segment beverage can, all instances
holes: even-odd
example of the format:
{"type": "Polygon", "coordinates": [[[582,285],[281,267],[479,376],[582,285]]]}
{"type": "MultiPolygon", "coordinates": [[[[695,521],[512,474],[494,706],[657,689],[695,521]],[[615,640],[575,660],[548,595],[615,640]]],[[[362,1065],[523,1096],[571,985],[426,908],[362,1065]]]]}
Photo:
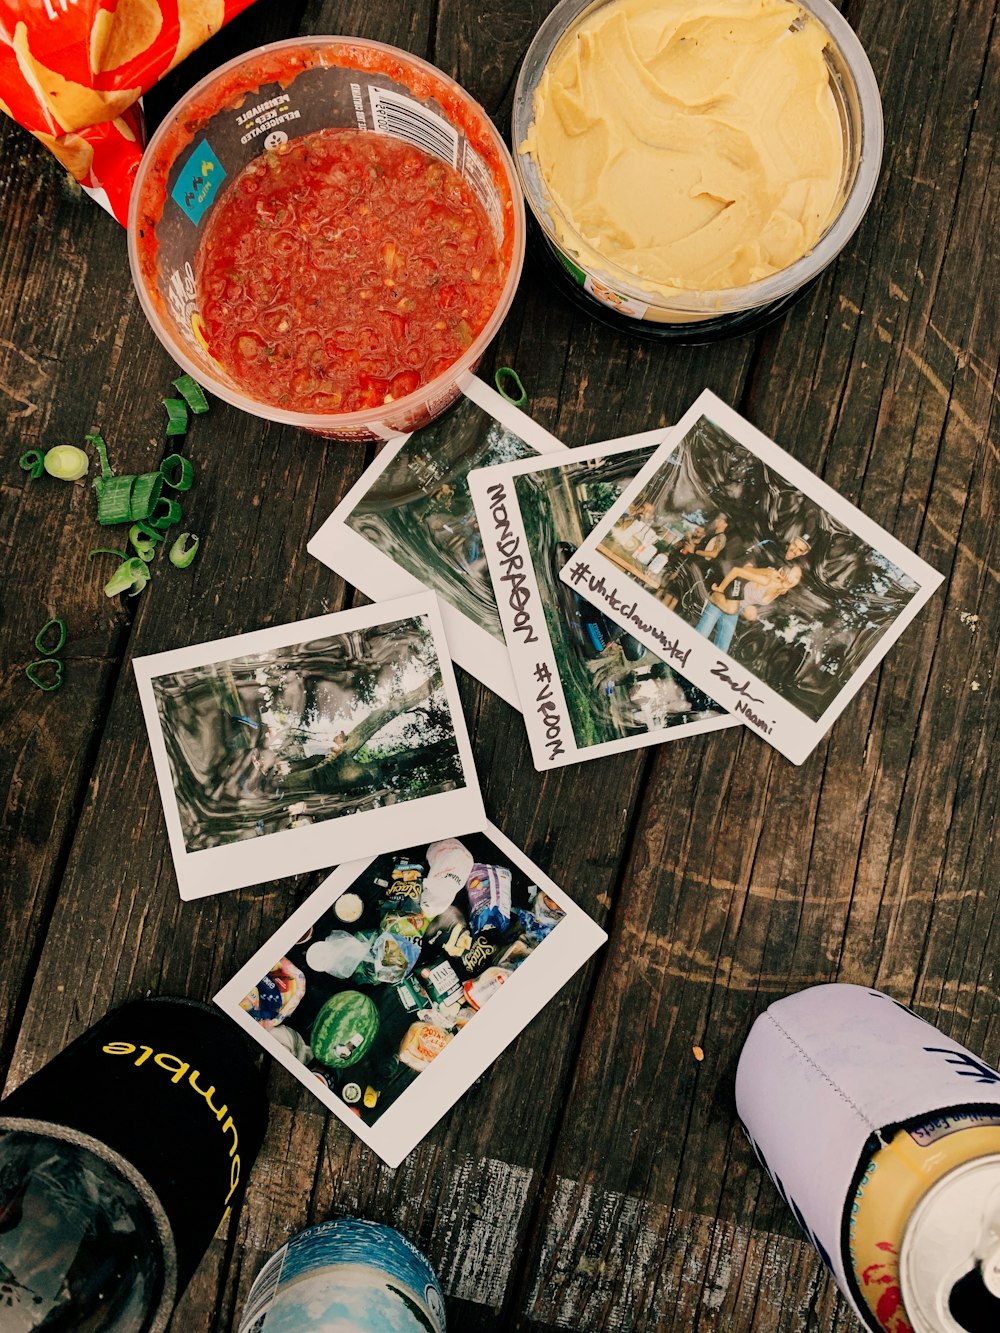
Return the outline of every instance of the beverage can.
{"type": "Polygon", "coordinates": [[[356,1219],[339,1219],[300,1232],[266,1262],[251,1289],[237,1333],[322,1333],[331,1328],[350,1328],[353,1333],[446,1333],[444,1297],[438,1280],[426,1257],[399,1232],[387,1226],[356,1219]]]}
{"type": "MultiPolygon", "coordinates": [[[[923,1253],[936,1228],[927,1226],[928,1211],[920,1211],[921,1200],[938,1197],[939,1225],[946,1219],[946,1230],[961,1248],[973,1254],[979,1247],[979,1218],[972,1216],[972,1235],[963,1237],[966,1221],[974,1206],[964,1187],[980,1178],[992,1181],[997,1193],[996,1223],[1000,1229],[1000,1108],[988,1113],[971,1109],[957,1108],[898,1130],[864,1162],[847,1214],[848,1280],[860,1304],[882,1333],[911,1333],[915,1323],[954,1333],[967,1329],[967,1324],[945,1322],[945,1308],[930,1321],[920,1312],[935,1305],[937,1284],[934,1267],[923,1253]],[[960,1179],[965,1184],[958,1195],[952,1193],[960,1179]],[[948,1189],[947,1202],[937,1187],[948,1189]]],[[[1000,1303],[986,1328],[1000,1329],[1000,1303]]],[[[1000,1233],[998,1229],[995,1260],[1000,1266],[1000,1233]]],[[[974,1263],[963,1268],[960,1278],[975,1269],[974,1263]]]]}
{"type": "Polygon", "coordinates": [[[773,1003],[754,1023],[741,1055],[736,1076],[737,1110],[756,1154],[862,1323],[874,1333],[993,1333],[1000,1328],[1000,1073],[892,998],[864,987],[834,984],[811,988],[773,1003]]]}

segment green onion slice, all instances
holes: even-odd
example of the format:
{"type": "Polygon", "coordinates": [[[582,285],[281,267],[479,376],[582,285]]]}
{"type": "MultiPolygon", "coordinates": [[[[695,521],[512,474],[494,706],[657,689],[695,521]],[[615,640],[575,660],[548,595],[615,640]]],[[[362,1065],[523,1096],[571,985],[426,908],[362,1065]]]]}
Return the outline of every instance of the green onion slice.
{"type": "Polygon", "coordinates": [[[19,457],[19,466],[24,470],[30,473],[32,479],[37,479],[42,476],[44,469],[44,454],[40,449],[32,448],[19,457]]]}
{"type": "Polygon", "coordinates": [[[147,519],[153,511],[161,496],[164,482],[160,471],[137,475],[132,480],[129,521],[142,521],[147,519]]]}
{"type": "Polygon", "coordinates": [[[112,526],[129,522],[133,519],[133,489],[136,478],[132,476],[117,476],[110,474],[94,478],[93,484],[98,496],[98,522],[103,526],[112,526]]]}
{"type": "Polygon", "coordinates": [[[88,554],[88,561],[96,555],[102,555],[104,554],[116,556],[121,560],[126,561],[130,559],[127,553],[116,549],[104,548],[94,548],[88,554]]]}
{"type": "Polygon", "coordinates": [[[163,531],[177,523],[182,516],[182,508],[179,502],[165,496],[161,496],[146,521],[150,526],[163,531]]]}
{"type": "Polygon", "coordinates": [[[496,370],[494,378],[497,389],[501,396],[509,402],[522,409],[528,402],[528,395],[516,371],[509,367],[501,367],[496,370]],[[504,386],[509,382],[511,386],[511,390],[504,386]]]}
{"type": "Polygon", "coordinates": [[[79,480],[89,471],[90,461],[85,451],[73,445],[58,445],[46,451],[44,458],[44,469],[50,475],[58,479],[69,481],[79,480]]]}
{"type": "Polygon", "coordinates": [[[200,385],[188,374],[183,374],[172,382],[193,413],[202,414],[209,410],[209,403],[200,385]]]}
{"type": "Polygon", "coordinates": [[[193,482],[194,472],[191,462],[180,454],[175,453],[168,456],[161,464],[159,471],[165,483],[174,490],[181,492],[189,490],[193,482]]]}
{"type": "Polygon", "coordinates": [[[109,598],[124,593],[134,596],[141,592],[149,581],[150,576],[147,564],[136,556],[125,560],[114,573],[104,587],[104,592],[109,598]]]}
{"type": "Polygon", "coordinates": [[[188,409],[184,399],[164,398],[163,403],[168,415],[168,421],[166,432],[167,437],[182,435],[186,433],[188,425],[188,409]]]}
{"type": "Polygon", "coordinates": [[[164,532],[150,525],[148,521],[140,520],[132,525],[129,534],[130,542],[134,545],[137,540],[144,539],[154,544],[163,541],[165,536],[164,532]]]}
{"type": "Polygon", "coordinates": [[[102,471],[102,475],[106,478],[114,475],[109,462],[105,441],[99,433],[95,432],[85,435],[85,441],[93,447],[98,455],[102,471]]]}
{"type": "Polygon", "coordinates": [[[44,657],[30,663],[24,668],[29,679],[37,688],[45,692],[55,691],[63,684],[63,664],[60,659],[51,657],[44,657]],[[45,676],[40,676],[39,671],[45,672],[45,676]]]}
{"type": "Polygon", "coordinates": [[[65,621],[61,618],[56,617],[48,620],[36,634],[34,642],[37,651],[44,656],[49,657],[58,655],[66,642],[67,632],[65,621]],[[45,637],[52,626],[57,630],[57,640],[53,646],[49,647],[45,646],[45,637]]]}
{"type": "Polygon", "coordinates": [[[170,548],[169,555],[170,562],[177,568],[187,568],[193,562],[200,543],[199,537],[189,532],[183,532],[176,539],[170,548]]]}
{"type": "Polygon", "coordinates": [[[139,523],[135,523],[130,527],[128,536],[129,542],[134,549],[137,556],[146,563],[150,562],[156,554],[156,543],[163,540],[163,533],[156,533],[155,537],[148,537],[141,531],[139,523]]]}

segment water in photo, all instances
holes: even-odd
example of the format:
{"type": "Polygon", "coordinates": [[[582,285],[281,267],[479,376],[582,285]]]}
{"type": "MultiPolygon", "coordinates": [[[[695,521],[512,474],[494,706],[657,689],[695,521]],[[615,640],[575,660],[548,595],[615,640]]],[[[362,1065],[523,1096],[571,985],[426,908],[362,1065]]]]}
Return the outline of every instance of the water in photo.
{"type": "Polygon", "coordinates": [[[186,849],[196,851],[416,799],[464,785],[462,764],[430,624],[422,615],[153,677],[152,687],[163,735],[186,849]]]}
{"type": "Polygon", "coordinates": [[[501,643],[503,638],[476,516],[466,479],[471,470],[534,455],[537,451],[469,398],[464,397],[444,417],[410,436],[355,509],[343,519],[346,525],[501,643]]]}

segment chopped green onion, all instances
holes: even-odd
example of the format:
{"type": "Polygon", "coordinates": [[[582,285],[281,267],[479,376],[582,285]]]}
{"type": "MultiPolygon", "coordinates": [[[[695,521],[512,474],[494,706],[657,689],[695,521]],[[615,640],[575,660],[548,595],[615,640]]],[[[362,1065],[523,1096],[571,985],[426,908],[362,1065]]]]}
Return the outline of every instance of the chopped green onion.
{"type": "Polygon", "coordinates": [[[176,539],[169,550],[169,560],[175,567],[183,569],[191,565],[197,552],[200,542],[199,537],[189,532],[183,532],[176,539]]]}
{"type": "Polygon", "coordinates": [[[128,558],[118,568],[105,585],[104,592],[109,598],[124,593],[134,596],[141,592],[148,582],[150,577],[148,565],[137,557],[128,558]]]}
{"type": "Polygon", "coordinates": [[[136,540],[143,538],[152,543],[158,543],[164,540],[164,532],[152,526],[145,520],[140,520],[130,527],[130,540],[134,546],[136,540]]]}
{"type": "Polygon", "coordinates": [[[163,540],[163,533],[156,533],[154,537],[148,537],[141,530],[140,526],[137,522],[131,526],[129,532],[129,541],[139,558],[148,564],[153,559],[156,553],[156,543],[163,540]]]}
{"type": "Polygon", "coordinates": [[[45,657],[29,663],[24,669],[29,679],[36,687],[45,692],[55,691],[63,684],[63,663],[59,658],[45,657]],[[51,677],[47,679],[41,678],[38,673],[38,669],[51,673],[51,677]]]}
{"type": "Polygon", "coordinates": [[[170,455],[162,462],[159,470],[160,474],[167,485],[178,492],[189,490],[193,482],[194,473],[191,461],[179,454],[175,453],[170,455]]]}
{"type": "Polygon", "coordinates": [[[497,389],[501,396],[519,408],[523,408],[528,403],[528,395],[516,371],[509,367],[501,367],[496,370],[494,378],[497,389]],[[515,392],[508,391],[504,384],[510,381],[515,392]]]}
{"type": "Polygon", "coordinates": [[[189,374],[184,374],[171,382],[194,414],[203,414],[209,410],[209,404],[201,387],[189,374]]]}
{"type": "Polygon", "coordinates": [[[90,461],[84,450],[72,445],[57,445],[46,452],[44,458],[44,470],[57,479],[72,481],[80,480],[89,471],[90,461]]]}
{"type": "Polygon", "coordinates": [[[179,502],[165,496],[161,496],[156,505],[147,518],[149,525],[162,531],[172,526],[179,521],[182,516],[182,508],[179,502]]]}
{"type": "Polygon", "coordinates": [[[67,633],[65,621],[61,618],[56,617],[48,620],[36,634],[34,642],[37,651],[44,656],[55,656],[60,652],[66,641],[67,633]],[[44,639],[49,629],[54,626],[57,630],[58,636],[56,643],[51,647],[45,647],[44,639]]]}
{"type": "Polygon", "coordinates": [[[165,434],[169,437],[186,434],[188,426],[188,409],[184,399],[164,398],[163,403],[168,415],[168,422],[165,434]]]}
{"type": "Polygon", "coordinates": [[[159,471],[138,475],[132,479],[129,520],[134,521],[147,520],[154,510],[161,497],[163,486],[163,478],[159,471]]]}
{"type": "Polygon", "coordinates": [[[93,484],[98,496],[98,521],[103,527],[130,522],[134,516],[132,510],[132,495],[135,478],[130,476],[115,476],[111,473],[94,478],[93,484]]]}
{"type": "Polygon", "coordinates": [[[99,433],[95,432],[85,435],[85,441],[91,445],[97,453],[101,466],[103,478],[112,477],[113,472],[110,466],[106,446],[102,437],[99,433]]]}
{"type": "Polygon", "coordinates": [[[32,479],[37,479],[42,476],[44,469],[44,453],[38,449],[30,449],[20,456],[19,465],[22,469],[30,473],[32,479]]]}

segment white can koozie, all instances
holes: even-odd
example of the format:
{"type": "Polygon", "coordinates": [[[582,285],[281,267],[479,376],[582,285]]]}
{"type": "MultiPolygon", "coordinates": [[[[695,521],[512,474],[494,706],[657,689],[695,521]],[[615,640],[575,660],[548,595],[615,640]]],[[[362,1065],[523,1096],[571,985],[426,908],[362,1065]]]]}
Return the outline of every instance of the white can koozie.
{"type": "Polygon", "coordinates": [[[1000,1108],[1000,1073],[881,991],[843,984],[817,986],[773,1003],[754,1023],[740,1058],[736,1076],[736,1107],[756,1153],[858,1317],[871,1328],[878,1327],[855,1299],[847,1273],[848,1209],[863,1165],[889,1142],[899,1126],[918,1122],[954,1107],[1000,1108]]]}

